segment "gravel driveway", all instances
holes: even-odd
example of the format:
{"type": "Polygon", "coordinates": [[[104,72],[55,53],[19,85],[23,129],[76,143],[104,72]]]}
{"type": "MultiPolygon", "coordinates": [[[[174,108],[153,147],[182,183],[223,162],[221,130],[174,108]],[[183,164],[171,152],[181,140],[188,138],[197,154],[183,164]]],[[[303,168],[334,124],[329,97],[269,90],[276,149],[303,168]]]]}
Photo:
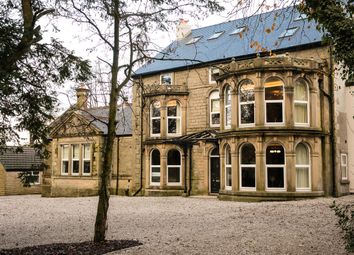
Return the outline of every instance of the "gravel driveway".
{"type": "MultiPolygon", "coordinates": [[[[336,224],[337,220],[329,206],[334,198],[323,198],[312,200],[281,202],[247,203],[219,201],[212,197],[193,197],[189,198],[175,197],[118,197],[112,196],[110,202],[108,239],[138,239],[144,245],[117,252],[111,254],[346,254],[340,232],[336,224]]],[[[0,248],[10,248],[58,242],[79,242],[93,239],[93,229],[98,197],[80,198],[43,198],[39,196],[29,195],[0,197],[0,248]]],[[[354,200],[354,195],[335,199],[339,202],[348,202],[354,200]]]]}

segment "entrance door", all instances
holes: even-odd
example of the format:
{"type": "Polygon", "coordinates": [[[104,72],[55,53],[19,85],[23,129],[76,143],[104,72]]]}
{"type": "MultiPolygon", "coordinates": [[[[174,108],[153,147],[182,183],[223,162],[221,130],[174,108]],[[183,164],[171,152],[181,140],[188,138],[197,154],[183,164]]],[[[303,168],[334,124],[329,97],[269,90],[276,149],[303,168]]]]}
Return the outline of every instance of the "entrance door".
{"type": "Polygon", "coordinates": [[[210,155],[210,193],[219,193],[220,187],[220,159],[219,155],[218,148],[214,148],[216,149],[213,149],[210,155]]]}

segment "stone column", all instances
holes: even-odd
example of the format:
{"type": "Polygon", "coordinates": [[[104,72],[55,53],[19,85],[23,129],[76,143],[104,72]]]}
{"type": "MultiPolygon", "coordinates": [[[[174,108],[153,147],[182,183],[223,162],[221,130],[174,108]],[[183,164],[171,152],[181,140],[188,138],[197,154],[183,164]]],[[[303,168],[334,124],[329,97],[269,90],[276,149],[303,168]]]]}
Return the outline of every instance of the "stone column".
{"type": "Polygon", "coordinates": [[[288,148],[284,148],[285,150],[285,160],[286,160],[285,164],[286,174],[285,179],[286,183],[285,183],[288,192],[295,192],[296,190],[296,176],[295,161],[294,142],[294,138],[293,136],[289,136],[287,147],[288,148]]]}
{"type": "Polygon", "coordinates": [[[263,149],[263,138],[259,136],[258,138],[257,136],[257,142],[255,150],[256,150],[256,190],[259,191],[265,191],[265,186],[266,188],[265,182],[266,178],[265,177],[266,172],[265,163],[265,152],[263,149]]]}
{"type": "Polygon", "coordinates": [[[224,91],[221,91],[220,89],[220,129],[221,131],[225,130],[225,113],[224,104],[225,106],[224,101],[224,91]]]}
{"type": "Polygon", "coordinates": [[[254,92],[255,92],[255,112],[254,110],[255,118],[255,126],[264,126],[265,120],[265,112],[264,93],[264,89],[262,81],[263,80],[263,76],[261,72],[258,72],[257,75],[257,80],[256,80],[254,92]]]}
{"type": "Polygon", "coordinates": [[[165,98],[160,100],[161,104],[160,118],[161,122],[160,125],[161,138],[166,138],[167,134],[167,111],[166,100],[165,98]]]}
{"type": "Polygon", "coordinates": [[[160,147],[161,158],[160,165],[160,185],[162,189],[164,189],[166,188],[167,180],[167,151],[165,147],[165,145],[163,145],[161,149],[160,147]]]}
{"type": "Polygon", "coordinates": [[[231,147],[232,167],[232,192],[239,191],[239,154],[237,150],[238,141],[237,143],[234,138],[233,141],[230,147],[231,147]]]}
{"type": "Polygon", "coordinates": [[[181,115],[182,113],[181,124],[181,135],[186,135],[187,131],[187,103],[188,105],[187,99],[188,98],[184,97],[182,103],[182,110],[181,115]]]}
{"type": "Polygon", "coordinates": [[[293,127],[294,125],[294,93],[293,76],[291,71],[290,71],[286,73],[286,78],[284,86],[284,112],[283,114],[284,118],[284,122],[287,127],[293,127]]]}

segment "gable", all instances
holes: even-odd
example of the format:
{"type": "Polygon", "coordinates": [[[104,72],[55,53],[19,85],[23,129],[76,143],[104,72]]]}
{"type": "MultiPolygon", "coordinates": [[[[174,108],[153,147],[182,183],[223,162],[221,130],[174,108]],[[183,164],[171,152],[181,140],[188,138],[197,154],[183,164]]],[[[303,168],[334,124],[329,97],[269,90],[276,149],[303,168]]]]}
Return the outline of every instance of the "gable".
{"type": "Polygon", "coordinates": [[[81,116],[74,112],[70,114],[69,115],[69,116],[64,117],[61,122],[57,123],[57,124],[53,129],[50,135],[52,138],[59,137],[71,137],[97,135],[101,133],[100,130],[91,123],[81,116]]]}

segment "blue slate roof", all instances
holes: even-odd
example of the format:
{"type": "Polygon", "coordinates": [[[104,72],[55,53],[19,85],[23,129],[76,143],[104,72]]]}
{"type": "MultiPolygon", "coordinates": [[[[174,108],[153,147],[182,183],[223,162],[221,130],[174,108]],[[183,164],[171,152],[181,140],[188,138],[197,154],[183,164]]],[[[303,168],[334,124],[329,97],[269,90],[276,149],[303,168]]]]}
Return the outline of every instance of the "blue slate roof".
{"type": "MultiPolygon", "coordinates": [[[[123,135],[132,135],[132,110],[131,105],[127,104],[121,104],[123,105],[118,105],[117,109],[116,118],[117,122],[116,131],[116,136],[123,135]]],[[[86,112],[82,112],[82,114],[86,119],[90,121],[90,123],[96,127],[106,135],[108,132],[108,125],[109,107],[100,107],[96,108],[91,108],[86,110],[86,112]]]]}
{"type": "Polygon", "coordinates": [[[151,74],[185,67],[197,64],[215,62],[233,58],[242,58],[253,57],[259,52],[263,50],[279,51],[321,42],[323,33],[316,29],[317,24],[313,21],[309,21],[306,19],[298,19],[299,13],[294,6],[285,8],[223,23],[192,30],[191,34],[182,40],[172,42],[164,51],[155,57],[162,60],[152,60],[147,63],[136,71],[134,76],[151,74]],[[288,28],[297,28],[294,35],[286,37],[280,37],[288,28]],[[246,30],[240,34],[230,35],[235,29],[246,25],[246,30]],[[222,35],[216,39],[208,40],[215,32],[224,31],[222,35]],[[191,38],[201,36],[200,40],[193,44],[186,44],[191,38]]]}

